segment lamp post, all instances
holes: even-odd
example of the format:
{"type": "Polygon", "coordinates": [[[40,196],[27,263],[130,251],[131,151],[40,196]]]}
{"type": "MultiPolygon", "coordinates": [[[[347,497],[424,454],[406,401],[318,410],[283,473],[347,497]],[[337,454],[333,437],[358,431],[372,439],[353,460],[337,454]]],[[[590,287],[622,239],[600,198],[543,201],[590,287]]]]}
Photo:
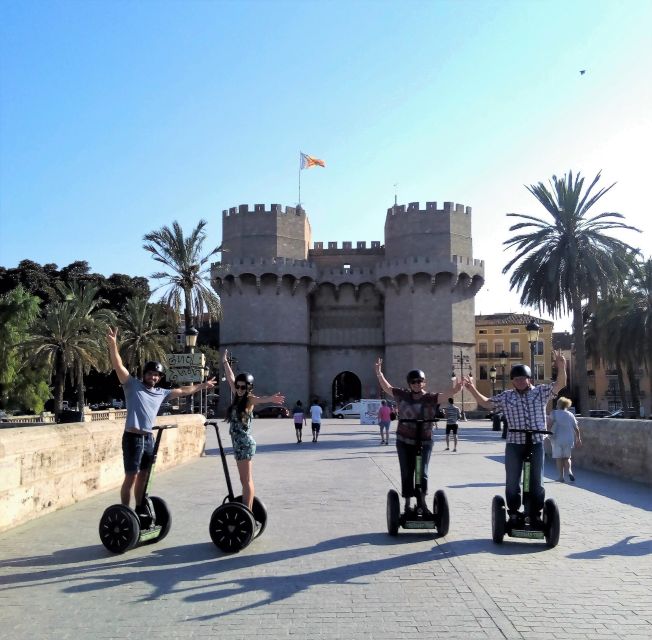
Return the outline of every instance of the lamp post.
{"type": "Polygon", "coordinates": [[[508,356],[508,354],[503,350],[502,350],[499,355],[500,360],[500,364],[502,368],[502,390],[504,393],[505,389],[505,368],[508,356]]]}
{"type": "Polygon", "coordinates": [[[526,327],[526,329],[528,336],[528,341],[530,346],[531,358],[531,370],[533,378],[536,380],[535,367],[535,350],[539,335],[540,331],[540,325],[536,321],[532,320],[526,327]]]}
{"type": "MultiPolygon", "coordinates": [[[[192,354],[193,354],[196,346],[198,334],[199,333],[197,329],[193,327],[191,327],[185,331],[185,338],[186,352],[192,354]]],[[[190,412],[194,414],[194,395],[191,395],[190,400],[190,412]]],[[[194,365],[193,368],[194,371],[194,365]]]]}
{"type": "Polygon", "coordinates": [[[492,365],[489,371],[489,376],[492,386],[492,395],[495,396],[495,386],[497,374],[497,370],[496,370],[495,366],[492,365]]]}
{"type": "MultiPolygon", "coordinates": [[[[455,372],[456,364],[459,364],[460,375],[460,379],[462,379],[464,374],[463,372],[465,363],[469,366],[469,375],[472,379],[472,371],[470,365],[469,357],[463,354],[462,349],[460,349],[459,355],[455,355],[454,358],[453,369],[451,379],[454,386],[456,376],[455,372]]],[[[464,387],[462,387],[461,394],[461,403],[462,403],[460,420],[465,421],[467,420],[465,413],[464,402],[464,387]]]]}

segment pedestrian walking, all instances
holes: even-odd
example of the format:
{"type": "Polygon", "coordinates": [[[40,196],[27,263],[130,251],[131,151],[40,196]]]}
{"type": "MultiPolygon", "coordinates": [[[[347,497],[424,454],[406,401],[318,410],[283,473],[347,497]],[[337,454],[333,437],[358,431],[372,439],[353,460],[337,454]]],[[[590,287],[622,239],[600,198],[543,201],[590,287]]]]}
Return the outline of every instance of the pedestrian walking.
{"type": "Polygon", "coordinates": [[[559,474],[557,481],[565,483],[565,473],[571,482],[575,482],[575,477],[572,471],[571,456],[572,449],[576,446],[581,446],[581,437],[579,427],[576,418],[569,409],[572,405],[572,401],[565,397],[560,397],[557,401],[557,409],[552,411],[550,418],[551,424],[550,429],[553,433],[551,440],[552,456],[556,461],[559,474]]]}
{"type": "Polygon", "coordinates": [[[411,508],[411,498],[415,496],[414,476],[416,460],[418,427],[415,420],[423,420],[420,431],[420,439],[422,451],[422,489],[425,496],[427,492],[430,459],[432,448],[432,429],[439,407],[439,395],[454,396],[462,387],[461,381],[456,383],[454,387],[441,393],[426,392],[426,377],[422,370],[410,370],[406,376],[409,389],[401,389],[389,383],[382,372],[382,358],[378,358],[375,365],[376,376],[381,387],[386,394],[391,395],[396,402],[399,416],[396,434],[396,444],[401,472],[402,495],[405,500],[405,511],[411,508]]]}
{"type": "Polygon", "coordinates": [[[254,377],[251,373],[242,372],[235,376],[228,360],[228,353],[225,349],[223,357],[223,364],[225,376],[233,394],[233,400],[227,410],[225,421],[229,422],[234,455],[242,486],[242,502],[251,510],[253,506],[255,491],[253,476],[253,459],[256,449],[256,443],[253,437],[252,426],[253,408],[259,404],[284,404],[285,398],[280,392],[270,396],[253,396],[254,377]]]}
{"type": "Polygon", "coordinates": [[[458,422],[461,416],[461,411],[454,403],[453,398],[448,398],[448,405],[444,408],[446,419],[446,451],[450,450],[450,444],[449,439],[451,432],[453,435],[454,445],[453,452],[457,452],[458,438],[458,422]]]}
{"type": "Polygon", "coordinates": [[[323,413],[321,406],[318,404],[316,398],[312,404],[310,408],[311,419],[312,437],[312,442],[317,442],[319,437],[321,422],[322,413],[323,413]]]}
{"type": "Polygon", "coordinates": [[[160,362],[152,361],[146,362],[143,368],[142,380],[132,377],[124,365],[120,354],[117,339],[119,329],[108,327],[106,337],[111,364],[124,391],[127,412],[122,440],[123,463],[125,475],[120,492],[122,505],[129,506],[133,494],[136,505],[140,504],[146,484],[148,472],[151,466],[154,448],[153,428],[161,404],[167,399],[174,399],[193,394],[206,389],[211,389],[216,385],[215,377],[205,382],[175,389],[165,389],[157,386],[163,378],[165,369],[160,362]]]}
{"type": "Polygon", "coordinates": [[[304,412],[303,406],[301,401],[297,400],[295,405],[293,409],[293,419],[297,441],[297,443],[302,443],[302,432],[303,426],[307,425],[307,421],[304,412]]]}
{"type": "MultiPolygon", "coordinates": [[[[519,510],[522,502],[520,481],[526,448],[526,434],[512,431],[516,429],[534,429],[542,432],[547,430],[545,408],[548,400],[566,385],[566,360],[561,351],[554,351],[554,357],[558,376],[556,382],[534,386],[532,382],[532,373],[528,365],[518,364],[511,367],[510,376],[513,387],[489,398],[480,393],[474,385],[471,377],[467,376],[463,379],[465,387],[470,391],[480,406],[494,411],[498,410],[505,414],[509,425],[505,453],[506,489],[506,502],[510,519],[516,521],[520,518],[519,510]]],[[[545,499],[545,492],[542,480],[544,453],[543,445],[544,433],[533,434],[533,450],[530,471],[531,492],[534,496],[534,512],[542,510],[545,499]]]]}
{"type": "Polygon", "coordinates": [[[378,411],[377,417],[380,430],[381,441],[381,445],[389,445],[389,430],[391,422],[391,409],[386,400],[382,400],[381,405],[378,411]]]}

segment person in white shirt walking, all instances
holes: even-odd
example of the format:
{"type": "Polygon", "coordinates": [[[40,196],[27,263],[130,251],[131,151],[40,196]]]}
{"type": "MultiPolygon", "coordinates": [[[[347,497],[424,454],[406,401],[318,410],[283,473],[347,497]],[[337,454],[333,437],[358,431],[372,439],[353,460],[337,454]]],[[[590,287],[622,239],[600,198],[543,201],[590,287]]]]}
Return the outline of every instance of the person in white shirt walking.
{"type": "Polygon", "coordinates": [[[310,408],[311,419],[312,435],[313,437],[312,442],[317,442],[320,431],[322,412],[322,408],[318,405],[316,399],[312,404],[310,408]]]}

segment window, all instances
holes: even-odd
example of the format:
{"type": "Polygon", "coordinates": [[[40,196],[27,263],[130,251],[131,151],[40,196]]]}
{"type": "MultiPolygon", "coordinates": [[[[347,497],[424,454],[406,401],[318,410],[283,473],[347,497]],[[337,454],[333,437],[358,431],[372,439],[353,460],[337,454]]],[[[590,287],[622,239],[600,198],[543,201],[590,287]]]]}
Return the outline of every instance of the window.
{"type": "Polygon", "coordinates": [[[517,328],[511,328],[510,331],[510,333],[519,333],[520,330],[517,328]]]}
{"type": "Polygon", "coordinates": [[[545,368],[543,364],[537,363],[535,365],[534,377],[535,375],[535,380],[541,381],[545,379],[544,378],[545,368]]]}
{"type": "Polygon", "coordinates": [[[503,350],[503,342],[501,341],[499,342],[495,342],[494,345],[494,353],[496,354],[500,354],[503,350]]]}
{"type": "Polygon", "coordinates": [[[535,354],[541,356],[544,354],[544,342],[539,340],[536,344],[535,350],[535,354]]]}
{"type": "Polygon", "coordinates": [[[487,350],[488,348],[487,343],[483,342],[482,342],[478,344],[479,348],[479,353],[482,354],[486,355],[487,354],[487,350]]]}
{"type": "Polygon", "coordinates": [[[510,345],[510,355],[513,357],[517,356],[520,352],[520,343],[518,342],[511,342],[510,345]]]}
{"type": "Polygon", "coordinates": [[[487,334],[487,331],[485,330],[479,330],[479,334],[487,334]]]}
{"type": "Polygon", "coordinates": [[[488,378],[487,366],[485,365],[480,365],[479,373],[480,375],[479,376],[481,380],[487,380],[488,378]]]}

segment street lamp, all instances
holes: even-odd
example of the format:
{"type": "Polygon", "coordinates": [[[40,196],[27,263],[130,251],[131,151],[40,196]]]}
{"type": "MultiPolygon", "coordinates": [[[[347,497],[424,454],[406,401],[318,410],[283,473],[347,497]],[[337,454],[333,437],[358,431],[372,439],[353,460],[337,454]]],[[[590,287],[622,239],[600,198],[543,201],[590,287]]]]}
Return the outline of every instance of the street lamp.
{"type": "MultiPolygon", "coordinates": [[[[185,331],[185,339],[186,351],[191,354],[194,354],[194,350],[196,346],[198,334],[198,330],[194,327],[191,327],[185,331]]],[[[194,394],[190,396],[190,412],[194,414],[194,394]]],[[[192,366],[194,372],[194,362],[192,366]]],[[[193,378],[194,381],[194,375],[193,378]]]]}
{"type": "Polygon", "coordinates": [[[503,350],[502,350],[499,355],[500,360],[500,364],[502,368],[502,390],[504,393],[505,389],[505,368],[508,356],[508,354],[503,350]]]}
{"type": "Polygon", "coordinates": [[[489,371],[489,376],[492,386],[492,395],[495,396],[495,386],[497,374],[497,370],[496,370],[495,366],[492,365],[489,371]]]}
{"type": "Polygon", "coordinates": [[[535,370],[535,351],[536,345],[538,341],[540,330],[540,325],[536,321],[532,320],[526,327],[526,329],[528,336],[528,341],[530,346],[531,358],[531,370],[533,379],[536,379],[535,370]]]}

